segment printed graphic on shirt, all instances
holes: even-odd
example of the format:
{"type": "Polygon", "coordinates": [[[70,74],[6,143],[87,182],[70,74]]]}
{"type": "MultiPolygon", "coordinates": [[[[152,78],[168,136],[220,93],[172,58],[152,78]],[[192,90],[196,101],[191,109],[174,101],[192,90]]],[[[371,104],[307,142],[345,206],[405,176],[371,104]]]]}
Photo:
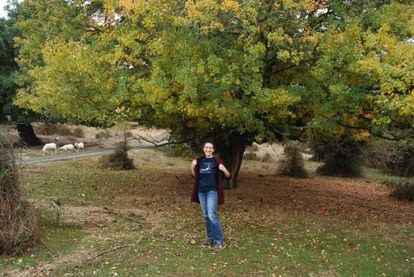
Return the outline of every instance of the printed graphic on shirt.
{"type": "Polygon", "coordinates": [[[204,162],[200,168],[200,171],[198,171],[202,174],[207,174],[212,173],[213,165],[211,162],[204,162]]]}

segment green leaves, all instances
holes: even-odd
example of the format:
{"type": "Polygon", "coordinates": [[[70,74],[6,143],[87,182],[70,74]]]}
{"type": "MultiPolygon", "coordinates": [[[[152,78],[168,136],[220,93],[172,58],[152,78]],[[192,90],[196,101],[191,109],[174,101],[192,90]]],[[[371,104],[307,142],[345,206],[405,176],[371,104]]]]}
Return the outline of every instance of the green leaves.
{"type": "Polygon", "coordinates": [[[21,90],[17,103],[23,105],[27,105],[37,112],[48,112],[67,119],[71,119],[80,122],[90,122],[95,121],[100,125],[106,125],[112,121],[109,117],[114,117],[113,111],[115,110],[122,98],[122,91],[119,96],[116,90],[116,76],[112,70],[113,66],[104,55],[87,45],[77,42],[71,41],[67,42],[59,42],[54,45],[47,45],[43,52],[44,61],[47,66],[34,68],[30,72],[36,81],[32,84],[31,97],[27,98],[24,104],[21,90]]]}
{"type": "MultiPolygon", "coordinates": [[[[101,125],[123,118],[134,119],[146,124],[170,129],[178,135],[198,133],[199,137],[207,136],[219,130],[240,133],[250,141],[260,137],[269,140],[276,139],[281,128],[287,134],[290,127],[310,125],[317,121],[332,125],[351,125],[355,128],[369,129],[370,125],[396,128],[412,120],[413,45],[405,42],[407,38],[413,36],[411,6],[393,1],[389,4],[367,1],[360,3],[338,1],[317,4],[313,1],[279,1],[274,3],[259,1],[172,1],[157,1],[151,4],[145,1],[107,1],[103,4],[94,0],[88,5],[55,0],[50,5],[44,1],[25,3],[24,15],[18,24],[24,33],[17,41],[22,50],[18,60],[22,70],[20,81],[22,87],[17,102],[22,106],[44,113],[56,114],[71,120],[80,120],[101,125]],[[392,16],[398,11],[400,16],[392,16]]],[[[322,129],[324,124],[313,124],[322,129]]]]}

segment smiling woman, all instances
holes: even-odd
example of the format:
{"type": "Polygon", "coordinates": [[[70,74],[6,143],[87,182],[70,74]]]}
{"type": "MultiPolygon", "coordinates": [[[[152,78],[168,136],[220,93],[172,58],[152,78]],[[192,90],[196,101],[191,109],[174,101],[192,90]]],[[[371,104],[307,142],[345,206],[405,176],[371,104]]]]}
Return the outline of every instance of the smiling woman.
{"type": "Polygon", "coordinates": [[[224,174],[226,178],[230,178],[230,174],[223,164],[221,159],[213,156],[214,151],[215,151],[213,142],[204,142],[203,150],[204,156],[194,160],[191,165],[191,172],[194,178],[194,185],[192,197],[192,201],[200,203],[203,215],[205,219],[207,238],[201,245],[208,246],[214,246],[214,251],[220,251],[225,248],[224,237],[220,221],[217,214],[217,210],[218,204],[224,204],[222,174],[224,174]]]}

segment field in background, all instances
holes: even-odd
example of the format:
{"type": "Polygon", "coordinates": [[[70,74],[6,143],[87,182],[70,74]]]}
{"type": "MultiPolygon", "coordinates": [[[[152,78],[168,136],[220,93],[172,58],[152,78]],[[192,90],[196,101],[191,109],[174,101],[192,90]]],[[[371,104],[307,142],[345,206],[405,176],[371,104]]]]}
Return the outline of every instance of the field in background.
{"type": "MultiPolygon", "coordinates": [[[[212,249],[201,247],[200,243],[204,238],[204,223],[198,206],[189,202],[192,184],[189,172],[190,159],[177,158],[170,155],[171,149],[137,149],[131,152],[137,168],[131,171],[113,171],[100,168],[97,157],[31,166],[22,169],[22,186],[31,200],[38,209],[43,230],[44,245],[22,257],[12,258],[0,257],[0,268],[3,276],[31,276],[35,275],[68,276],[151,276],[155,275],[170,276],[209,276],[214,275],[237,276],[241,275],[278,276],[409,276],[414,274],[414,207],[413,203],[397,201],[389,197],[389,189],[372,178],[350,179],[314,176],[308,179],[296,179],[276,176],[274,172],[275,162],[265,162],[258,160],[244,160],[238,189],[225,192],[226,202],[219,210],[228,247],[219,253],[214,253],[212,249]],[[60,217],[56,223],[52,200],[61,200],[60,217]]],[[[308,169],[316,167],[317,163],[307,162],[308,169]]]]}
{"type": "MultiPolygon", "coordinates": [[[[128,123],[114,126],[106,129],[76,125],[61,125],[57,124],[49,126],[41,123],[32,123],[33,127],[37,135],[43,143],[47,143],[54,142],[58,144],[58,147],[68,143],[83,142],[85,145],[85,150],[93,150],[101,148],[111,148],[115,147],[124,140],[124,133],[126,134],[130,147],[144,143],[149,143],[144,140],[159,141],[168,137],[168,131],[164,130],[143,127],[132,123],[128,123]],[[142,137],[143,139],[139,140],[134,138],[142,137]]],[[[15,150],[19,158],[37,157],[44,155],[41,151],[42,146],[32,147],[22,147],[19,143],[19,137],[14,125],[1,124],[0,130],[10,144],[16,145],[15,150]]]]}

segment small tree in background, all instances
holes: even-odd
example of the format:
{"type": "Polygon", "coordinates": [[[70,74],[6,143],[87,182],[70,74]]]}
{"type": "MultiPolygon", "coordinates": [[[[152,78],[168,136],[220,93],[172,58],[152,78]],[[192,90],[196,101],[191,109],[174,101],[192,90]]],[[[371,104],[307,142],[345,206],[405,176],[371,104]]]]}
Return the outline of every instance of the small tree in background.
{"type": "Polygon", "coordinates": [[[304,161],[301,152],[300,154],[299,144],[295,142],[290,142],[284,147],[285,158],[286,159],[282,160],[278,169],[279,174],[285,176],[301,178],[305,178],[309,176],[305,169],[304,165],[304,161]]]}
{"type": "Polygon", "coordinates": [[[366,143],[362,140],[357,140],[348,129],[338,138],[333,138],[329,141],[327,141],[322,152],[324,153],[324,164],[317,169],[317,173],[323,175],[353,177],[358,177],[362,175],[362,169],[363,161],[361,147],[366,143]]]}
{"type": "Polygon", "coordinates": [[[124,141],[123,141],[119,144],[115,150],[115,152],[107,155],[102,156],[101,161],[102,165],[107,168],[122,170],[130,170],[135,168],[134,166],[133,159],[132,159],[128,157],[128,153],[127,136],[125,132],[124,133],[124,141]]]}
{"type": "Polygon", "coordinates": [[[18,175],[14,160],[14,156],[2,137],[0,135],[0,254],[13,255],[20,254],[29,248],[37,244],[40,240],[39,231],[36,214],[33,208],[23,195],[18,186],[18,175]]]}

